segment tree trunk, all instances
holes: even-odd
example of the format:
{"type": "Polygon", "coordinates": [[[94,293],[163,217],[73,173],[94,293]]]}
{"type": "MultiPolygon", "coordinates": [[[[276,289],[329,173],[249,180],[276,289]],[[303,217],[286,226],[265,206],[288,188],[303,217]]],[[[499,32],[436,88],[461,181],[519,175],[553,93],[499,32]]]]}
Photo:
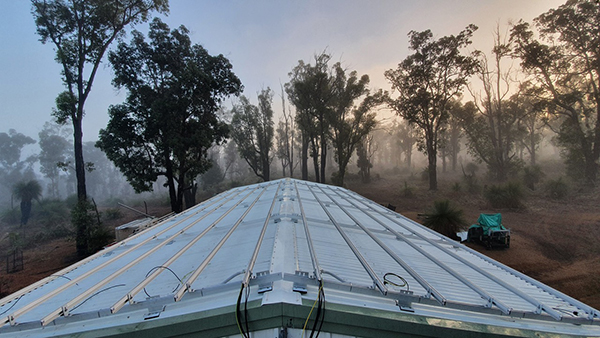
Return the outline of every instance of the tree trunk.
{"type": "Polygon", "coordinates": [[[326,181],[326,176],[325,178],[326,172],[327,152],[327,143],[324,135],[323,134],[321,141],[321,173],[320,177],[321,179],[320,183],[325,183],[326,181]]]}
{"type": "Polygon", "coordinates": [[[301,172],[302,180],[308,181],[308,155],[309,141],[305,134],[302,138],[301,160],[301,172]]]}
{"type": "Polygon", "coordinates": [[[177,213],[181,212],[181,208],[177,205],[177,195],[175,186],[173,170],[172,166],[172,162],[167,157],[166,166],[165,164],[167,184],[169,193],[171,207],[172,211],[177,213]]]}
{"type": "Polygon", "coordinates": [[[262,159],[263,163],[262,165],[263,167],[263,178],[265,182],[268,181],[270,181],[270,167],[269,158],[267,157],[262,159]]]}
{"type": "Polygon", "coordinates": [[[184,197],[185,205],[186,209],[190,208],[196,205],[196,195],[198,184],[196,183],[192,183],[189,187],[184,190],[184,197]]]}
{"type": "Polygon", "coordinates": [[[437,190],[437,152],[433,143],[435,141],[428,137],[427,142],[428,165],[429,183],[429,190],[433,191],[437,190]]]}
{"type": "Polygon", "coordinates": [[[74,136],[74,150],[75,168],[77,183],[77,195],[79,201],[87,201],[87,195],[85,173],[85,164],[83,156],[83,144],[82,140],[83,136],[82,127],[82,122],[80,118],[73,118],[74,136]]]}
{"type": "Polygon", "coordinates": [[[316,182],[320,182],[319,158],[318,149],[316,146],[315,141],[313,138],[311,141],[312,154],[314,171],[315,175],[315,180],[316,182]]]}

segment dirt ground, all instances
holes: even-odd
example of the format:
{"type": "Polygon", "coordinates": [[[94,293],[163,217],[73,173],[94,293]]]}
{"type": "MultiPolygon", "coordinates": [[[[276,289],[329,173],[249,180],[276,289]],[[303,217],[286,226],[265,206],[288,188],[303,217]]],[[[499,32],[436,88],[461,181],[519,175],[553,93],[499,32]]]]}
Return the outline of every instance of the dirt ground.
{"type": "MultiPolygon", "coordinates": [[[[525,202],[525,208],[521,210],[492,210],[481,196],[451,190],[452,181],[441,178],[438,192],[427,191],[427,183],[412,178],[380,179],[368,184],[352,181],[347,182],[347,187],[374,201],[385,205],[389,203],[397,207],[396,211],[418,222],[419,214],[426,213],[435,200],[449,199],[455,205],[464,211],[465,220],[475,223],[480,213],[502,212],[504,226],[511,228],[511,248],[487,250],[482,246],[467,244],[472,248],[501,262],[595,308],[600,309],[600,223],[600,189],[581,192],[572,192],[568,199],[557,201],[547,198],[541,191],[530,193],[525,202]],[[410,197],[405,196],[405,181],[413,193],[410,197]]],[[[0,293],[7,295],[58,271],[76,261],[74,240],[61,239],[24,251],[24,270],[16,273],[6,274],[5,262],[0,263],[0,293]]],[[[115,222],[115,226],[137,218],[135,213],[124,210],[124,217],[115,222]]],[[[152,209],[150,213],[160,217],[169,211],[168,207],[152,209]]]]}

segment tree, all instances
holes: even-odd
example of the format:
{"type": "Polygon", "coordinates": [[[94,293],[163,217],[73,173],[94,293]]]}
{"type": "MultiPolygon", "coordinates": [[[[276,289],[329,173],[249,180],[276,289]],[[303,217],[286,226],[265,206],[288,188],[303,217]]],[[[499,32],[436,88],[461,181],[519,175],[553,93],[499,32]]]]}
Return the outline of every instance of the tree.
{"type": "Polygon", "coordinates": [[[598,162],[600,158],[600,9],[596,1],[570,0],[556,9],[552,9],[533,20],[540,36],[535,35],[528,23],[521,21],[512,27],[511,38],[515,45],[514,52],[520,59],[522,68],[530,75],[535,87],[527,93],[536,99],[551,114],[561,122],[557,139],[563,150],[569,172],[574,176],[582,177],[590,184],[596,184],[598,172],[598,162]]]}
{"type": "Polygon", "coordinates": [[[470,44],[471,37],[477,26],[470,25],[456,36],[452,35],[434,40],[432,32],[428,30],[422,32],[410,31],[409,36],[409,48],[415,52],[402,61],[395,70],[391,69],[385,72],[385,76],[399,96],[395,99],[389,98],[388,103],[393,110],[411,124],[418,126],[422,133],[419,143],[419,148],[428,156],[429,190],[437,190],[437,153],[440,137],[440,131],[444,126],[449,116],[448,103],[451,99],[460,95],[467,80],[472,74],[477,63],[474,57],[462,55],[460,49],[470,44]]]}
{"type": "Polygon", "coordinates": [[[516,145],[519,139],[519,123],[525,114],[513,102],[519,98],[518,94],[511,96],[514,91],[510,86],[515,82],[512,67],[509,63],[505,70],[505,61],[510,55],[511,47],[502,37],[498,27],[494,34],[494,43],[491,60],[481,51],[476,73],[483,89],[479,93],[470,88],[476,110],[475,116],[471,116],[463,123],[471,153],[488,166],[491,177],[497,181],[502,182],[521,165],[520,160],[516,155],[516,145]]]}
{"type": "Polygon", "coordinates": [[[333,181],[336,185],[343,186],[347,166],[356,147],[374,128],[376,124],[375,114],[370,111],[382,101],[382,95],[381,91],[371,95],[368,86],[370,81],[368,75],[364,75],[358,78],[356,70],[347,75],[340,63],[336,63],[333,67],[334,76],[332,85],[333,97],[331,101],[331,107],[327,115],[328,123],[330,127],[330,137],[334,150],[335,160],[338,165],[338,170],[333,181]],[[362,99],[359,103],[355,102],[362,99]]]}
{"type": "Polygon", "coordinates": [[[52,123],[46,122],[43,128],[39,133],[39,144],[41,151],[39,155],[40,172],[51,181],[48,187],[48,192],[52,197],[57,198],[60,196],[59,186],[60,170],[59,164],[68,162],[68,156],[69,142],[61,134],[61,126],[52,123]]]}
{"type": "Polygon", "coordinates": [[[231,135],[236,144],[241,157],[246,161],[256,176],[260,178],[264,181],[270,181],[270,164],[272,160],[272,156],[270,151],[272,147],[274,133],[273,124],[273,111],[272,106],[273,92],[268,88],[258,93],[258,107],[251,104],[245,96],[241,96],[239,104],[234,105],[233,110],[233,115],[231,123],[231,135]]]}
{"type": "MultiPolygon", "coordinates": [[[[397,147],[404,155],[406,168],[411,170],[412,166],[412,156],[414,147],[417,140],[419,136],[418,131],[411,124],[406,122],[406,119],[401,122],[394,121],[391,128],[392,140],[395,141],[397,147]]],[[[399,160],[401,157],[399,152],[397,159],[399,160]]],[[[398,166],[398,163],[395,164],[398,166]]]]}
{"type": "Polygon", "coordinates": [[[454,112],[455,109],[462,109],[462,104],[457,100],[450,103],[450,115],[447,126],[442,132],[443,146],[442,153],[444,170],[445,172],[446,162],[444,156],[445,155],[450,157],[452,172],[456,171],[458,160],[458,155],[461,150],[461,139],[463,135],[463,130],[462,125],[454,112]]]}
{"type": "Polygon", "coordinates": [[[31,180],[27,182],[21,181],[14,185],[13,190],[13,195],[17,198],[21,200],[20,204],[21,214],[21,226],[26,225],[30,217],[32,206],[32,200],[34,199],[38,200],[41,195],[42,188],[41,187],[37,180],[31,180]]]}
{"type": "Polygon", "coordinates": [[[126,177],[136,192],[151,191],[154,182],[163,175],[166,179],[172,210],[177,213],[183,210],[184,191],[194,189],[196,176],[206,171],[211,165],[206,153],[212,145],[224,142],[228,134],[228,126],[218,118],[217,113],[223,100],[231,95],[238,95],[242,89],[241,81],[234,74],[230,63],[223,55],[211,56],[201,45],[192,45],[185,26],[170,31],[168,26],[157,18],[152,21],[148,35],[151,41],[147,42],[141,32],[134,31],[131,44],[120,43],[115,51],[109,53],[109,60],[115,72],[113,83],[117,88],[125,87],[128,91],[126,102],[109,108],[110,117],[107,127],[101,130],[97,146],[105,152],[126,177]]]}
{"type": "Polygon", "coordinates": [[[301,60],[295,68],[289,73],[290,81],[285,86],[286,92],[290,101],[296,108],[296,124],[301,132],[301,169],[303,181],[308,179],[308,151],[310,146],[316,180],[318,182],[325,183],[325,174],[329,128],[327,116],[329,112],[333,95],[331,87],[332,78],[329,68],[330,55],[325,52],[315,56],[315,65],[308,64],[301,60]]]}
{"type": "Polygon", "coordinates": [[[357,166],[359,169],[359,175],[363,183],[370,183],[370,171],[373,166],[371,159],[373,155],[374,150],[372,149],[373,145],[373,140],[374,138],[372,134],[369,134],[364,137],[362,141],[358,143],[356,147],[357,157],[357,166]]]}
{"type": "Polygon", "coordinates": [[[77,182],[78,200],[83,201],[87,199],[85,180],[85,164],[83,156],[82,129],[85,102],[89,96],[98,68],[105,53],[112,42],[123,34],[126,26],[146,21],[149,13],[154,10],[163,13],[168,12],[168,0],[32,0],[32,12],[42,43],[52,42],[56,51],[56,61],[62,65],[62,77],[67,90],[56,98],[57,108],[53,114],[60,124],[65,124],[68,120],[72,121],[74,136],[74,154],[77,182]]]}
{"type": "Polygon", "coordinates": [[[0,196],[4,196],[8,199],[11,195],[12,185],[16,182],[26,179],[26,172],[31,171],[31,167],[36,160],[36,156],[30,156],[26,159],[22,159],[22,150],[26,145],[35,144],[35,140],[12,129],[10,129],[7,134],[4,132],[0,133],[0,181],[5,192],[0,194],[0,196]]]}
{"type": "Polygon", "coordinates": [[[297,164],[294,157],[294,148],[296,140],[296,134],[294,118],[290,109],[286,109],[285,99],[283,85],[281,97],[282,99],[282,107],[283,117],[279,121],[276,131],[276,156],[280,159],[284,178],[286,175],[286,169],[289,168],[289,177],[293,177],[295,168],[297,164]]]}

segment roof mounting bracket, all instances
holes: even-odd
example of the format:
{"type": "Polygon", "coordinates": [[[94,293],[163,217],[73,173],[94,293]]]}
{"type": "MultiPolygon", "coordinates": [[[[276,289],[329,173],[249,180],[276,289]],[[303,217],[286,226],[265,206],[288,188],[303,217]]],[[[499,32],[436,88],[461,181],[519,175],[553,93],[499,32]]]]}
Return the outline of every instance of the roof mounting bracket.
{"type": "Polygon", "coordinates": [[[149,312],[144,316],[144,320],[152,319],[154,318],[158,318],[160,315],[162,311],[163,313],[167,305],[161,305],[163,306],[154,307],[150,307],[148,308],[149,312]]]}
{"type": "Polygon", "coordinates": [[[307,285],[305,284],[298,283],[294,283],[292,291],[293,290],[294,292],[298,292],[301,294],[305,294],[308,292],[307,287],[307,285]]]}
{"type": "Polygon", "coordinates": [[[273,289],[273,283],[271,282],[263,284],[259,284],[258,294],[260,294],[274,290],[273,289]]]}

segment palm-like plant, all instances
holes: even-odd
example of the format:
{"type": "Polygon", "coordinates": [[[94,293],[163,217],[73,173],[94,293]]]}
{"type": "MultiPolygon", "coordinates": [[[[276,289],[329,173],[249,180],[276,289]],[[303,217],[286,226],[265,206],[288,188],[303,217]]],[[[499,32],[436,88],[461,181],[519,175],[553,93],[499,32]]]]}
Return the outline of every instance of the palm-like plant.
{"type": "Polygon", "coordinates": [[[27,223],[31,213],[32,205],[32,200],[34,199],[38,200],[41,195],[42,188],[37,180],[31,180],[28,182],[22,181],[17,183],[13,187],[13,195],[17,198],[21,200],[20,206],[21,210],[21,226],[27,223]]]}
{"type": "Polygon", "coordinates": [[[463,218],[463,211],[451,205],[449,200],[444,200],[440,201],[435,201],[434,206],[431,212],[425,215],[424,223],[422,224],[442,234],[451,238],[456,239],[457,237],[456,233],[462,230],[467,223],[463,218]]]}

